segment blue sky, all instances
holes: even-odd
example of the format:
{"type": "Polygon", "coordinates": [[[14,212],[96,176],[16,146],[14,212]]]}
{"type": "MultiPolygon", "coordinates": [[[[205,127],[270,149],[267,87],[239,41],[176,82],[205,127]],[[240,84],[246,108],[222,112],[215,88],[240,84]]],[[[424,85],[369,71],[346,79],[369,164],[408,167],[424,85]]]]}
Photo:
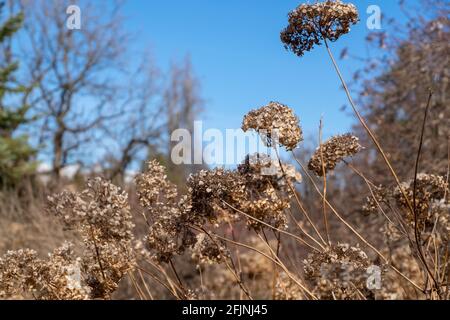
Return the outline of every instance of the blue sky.
{"type": "MultiPolygon", "coordinates": [[[[137,33],[135,45],[145,47],[150,47],[158,65],[167,67],[171,61],[177,61],[189,54],[192,60],[195,71],[201,82],[202,95],[206,99],[205,110],[198,118],[204,121],[204,126],[222,129],[240,127],[243,115],[249,110],[263,105],[273,100],[281,102],[294,108],[301,121],[306,136],[317,135],[319,119],[323,114],[325,127],[324,132],[326,136],[348,130],[354,118],[345,114],[341,108],[347,101],[323,46],[319,47],[300,58],[285,50],[279,39],[279,32],[287,24],[287,13],[300,4],[299,0],[193,0],[151,1],[129,0],[125,7],[125,14],[129,19],[126,26],[137,33]]],[[[354,0],[361,16],[361,21],[351,32],[332,45],[334,53],[338,56],[342,48],[350,47],[353,53],[359,55],[367,55],[367,48],[364,39],[369,31],[366,27],[366,8],[372,4],[379,5],[383,13],[392,16],[399,16],[399,9],[394,0],[354,0]]],[[[348,78],[358,66],[354,59],[340,61],[341,69],[348,78]]]]}

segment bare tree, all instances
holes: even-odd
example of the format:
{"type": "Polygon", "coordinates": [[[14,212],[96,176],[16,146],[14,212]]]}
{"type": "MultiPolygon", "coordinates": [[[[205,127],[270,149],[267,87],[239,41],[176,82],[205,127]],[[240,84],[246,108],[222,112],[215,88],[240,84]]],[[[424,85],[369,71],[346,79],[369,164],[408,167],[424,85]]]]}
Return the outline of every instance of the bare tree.
{"type": "Polygon", "coordinates": [[[162,76],[160,71],[156,67],[149,55],[145,54],[141,63],[131,76],[128,86],[124,93],[124,111],[121,117],[121,121],[116,123],[115,128],[105,128],[107,135],[113,139],[112,145],[114,146],[106,156],[109,165],[106,169],[107,175],[111,180],[116,179],[123,181],[127,171],[134,164],[136,168],[147,159],[151,153],[157,153],[162,144],[162,137],[165,133],[165,127],[167,123],[164,117],[161,117],[164,108],[161,97],[162,76]]]}
{"type": "Polygon", "coordinates": [[[84,162],[94,161],[91,150],[83,156],[82,152],[88,150],[88,144],[97,138],[95,131],[107,122],[115,119],[120,113],[115,104],[115,97],[122,70],[121,58],[125,50],[127,36],[122,31],[117,5],[93,5],[87,2],[78,2],[82,13],[81,30],[69,30],[66,25],[68,1],[22,0],[20,6],[25,15],[25,33],[21,39],[21,50],[23,65],[26,69],[23,77],[30,79],[35,88],[31,103],[33,112],[42,116],[42,121],[37,124],[41,129],[39,136],[39,142],[44,144],[52,163],[52,172],[58,181],[62,168],[77,161],[84,162]]]}
{"type": "Polygon", "coordinates": [[[162,74],[154,65],[146,54],[142,62],[130,80],[127,94],[125,111],[120,123],[108,135],[113,137],[117,150],[113,150],[107,155],[107,159],[110,164],[107,175],[112,179],[123,179],[127,170],[138,169],[144,161],[150,158],[157,158],[166,165],[171,179],[176,182],[182,182],[188,173],[195,168],[182,165],[176,165],[170,160],[173,143],[171,137],[173,131],[180,128],[186,129],[192,133],[194,120],[202,109],[202,101],[200,97],[198,81],[195,77],[190,61],[187,57],[182,64],[173,63],[167,75],[162,74]]]}

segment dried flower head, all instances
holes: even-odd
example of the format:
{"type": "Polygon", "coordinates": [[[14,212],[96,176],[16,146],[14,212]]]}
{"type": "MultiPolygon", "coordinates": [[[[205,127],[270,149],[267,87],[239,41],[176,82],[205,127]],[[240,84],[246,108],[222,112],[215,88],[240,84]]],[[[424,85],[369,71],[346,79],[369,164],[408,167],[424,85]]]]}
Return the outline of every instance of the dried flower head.
{"type": "Polygon", "coordinates": [[[69,229],[76,229],[84,234],[90,234],[95,230],[96,236],[105,241],[128,241],[132,239],[133,235],[132,231],[134,227],[130,210],[127,193],[122,191],[120,188],[101,178],[96,178],[88,181],[86,189],[80,193],[73,193],[65,191],[60,194],[48,197],[48,208],[50,212],[61,218],[65,225],[69,229]]]}
{"type": "MultiPolygon", "coordinates": [[[[269,155],[261,154],[248,155],[244,162],[238,166],[237,170],[245,185],[246,197],[237,206],[242,211],[257,219],[277,228],[287,229],[287,218],[284,210],[290,207],[291,188],[297,182],[301,182],[301,176],[295,169],[295,167],[286,164],[282,164],[277,160],[272,160],[269,155]]],[[[260,229],[265,225],[253,219],[247,219],[248,226],[254,229],[260,229]]]]}
{"type": "Polygon", "coordinates": [[[193,223],[191,213],[191,199],[185,196],[179,198],[176,186],[167,179],[166,170],[158,161],[154,160],[149,162],[146,172],[137,176],[136,179],[137,191],[141,205],[151,213],[147,220],[149,226],[148,234],[144,239],[145,244],[150,253],[151,258],[159,262],[169,262],[173,255],[178,254],[182,254],[186,249],[195,243],[195,236],[189,227],[188,223],[193,223]]]}
{"type": "MultiPolygon", "coordinates": [[[[191,221],[201,224],[206,221],[213,222],[218,222],[218,214],[227,214],[234,217],[237,212],[242,212],[277,228],[287,228],[287,220],[284,210],[290,206],[290,191],[288,187],[288,182],[291,186],[296,182],[301,182],[301,175],[291,166],[283,164],[283,171],[278,161],[272,161],[268,155],[257,154],[252,156],[247,156],[245,161],[234,172],[221,169],[216,169],[208,171],[203,170],[196,174],[189,177],[188,181],[191,203],[191,221]]],[[[250,228],[260,229],[265,226],[254,219],[246,219],[240,214],[241,219],[245,219],[250,228]]]]}
{"type": "Polygon", "coordinates": [[[213,222],[216,220],[216,214],[221,208],[227,210],[231,209],[226,205],[236,205],[246,198],[245,191],[245,184],[242,178],[238,173],[231,171],[218,168],[213,170],[202,170],[196,174],[192,175],[188,178],[187,184],[192,206],[191,213],[192,219],[202,224],[207,220],[213,222]]]}
{"type": "Polygon", "coordinates": [[[86,241],[86,247],[82,259],[82,271],[86,283],[90,288],[90,299],[110,299],[113,292],[117,290],[120,282],[129,271],[133,270],[135,264],[134,255],[130,248],[132,246],[128,243],[112,242],[102,242],[96,243],[93,241],[86,241]]]}
{"type": "Polygon", "coordinates": [[[303,139],[302,131],[299,125],[299,121],[292,109],[285,105],[275,102],[270,102],[268,105],[258,109],[250,111],[244,118],[242,128],[245,132],[252,129],[258,132],[268,146],[272,146],[278,144],[287,148],[287,150],[294,150],[303,139]]]}
{"type": "Polygon", "coordinates": [[[238,171],[240,175],[244,177],[248,187],[252,186],[257,187],[263,185],[264,188],[267,184],[271,184],[276,189],[280,191],[286,191],[287,183],[293,184],[302,182],[302,176],[293,165],[282,163],[280,166],[280,161],[273,159],[267,154],[256,153],[251,155],[247,155],[243,163],[238,166],[238,171]]]}
{"type": "Polygon", "coordinates": [[[223,242],[219,239],[214,237],[214,235],[209,236],[204,233],[201,233],[196,236],[197,241],[193,248],[192,254],[192,258],[200,264],[217,264],[222,262],[230,256],[230,253],[223,242]]]}
{"type": "Polygon", "coordinates": [[[65,244],[50,254],[47,260],[40,259],[35,251],[27,249],[15,251],[8,251],[0,260],[0,298],[21,297],[26,299],[31,297],[41,300],[82,300],[89,298],[90,288],[82,282],[79,258],[76,258],[73,253],[73,245],[69,243],[65,244]]]}
{"type": "Polygon", "coordinates": [[[347,4],[338,0],[334,1],[328,1],[311,4],[302,4],[288,14],[288,25],[281,33],[280,37],[286,48],[292,50],[296,55],[301,56],[307,51],[309,51],[316,45],[320,45],[322,40],[336,41],[340,36],[349,32],[351,25],[358,23],[358,12],[356,8],[353,4],[347,4]]]}
{"type": "Polygon", "coordinates": [[[83,239],[85,249],[81,258],[81,269],[86,283],[90,288],[90,298],[98,298],[109,299],[126,273],[134,268],[135,258],[132,246],[134,225],[132,221],[132,216],[128,202],[128,195],[116,186],[101,178],[96,178],[88,181],[87,188],[80,193],[65,192],[48,198],[49,206],[48,211],[61,218],[67,228],[79,231],[83,239]]]}
{"type": "Polygon", "coordinates": [[[176,186],[167,179],[166,168],[160,164],[156,159],[148,163],[146,172],[136,176],[135,181],[137,188],[137,193],[142,207],[147,208],[150,210],[155,206],[159,206],[169,204],[167,203],[172,202],[178,197],[178,192],[176,186]]]}
{"type": "MultiPolygon", "coordinates": [[[[416,180],[415,208],[417,213],[418,223],[419,227],[422,228],[429,224],[434,224],[433,213],[430,209],[434,201],[439,201],[443,199],[445,194],[449,187],[444,177],[429,174],[421,173],[417,175],[416,180]]],[[[407,219],[410,223],[414,223],[414,216],[408,208],[407,202],[399,188],[400,187],[396,187],[393,192],[393,196],[399,206],[405,209],[407,219]]],[[[414,204],[414,178],[409,181],[402,183],[402,187],[410,202],[414,204]]]]}
{"type": "Polygon", "coordinates": [[[373,189],[370,195],[366,197],[366,203],[362,206],[362,211],[364,215],[369,215],[375,213],[377,213],[379,209],[384,203],[388,202],[389,197],[391,192],[390,191],[390,190],[385,187],[381,185],[380,186],[371,188],[373,189]]]}
{"type": "Polygon", "coordinates": [[[310,254],[304,262],[304,269],[306,277],[313,282],[315,286],[314,293],[321,299],[328,299],[326,300],[336,299],[340,300],[361,298],[360,295],[364,294],[365,298],[369,298],[373,295],[366,285],[367,280],[366,278],[368,268],[372,265],[367,255],[357,246],[351,246],[347,244],[332,245],[326,252],[315,252],[310,254]]]}
{"type": "Polygon", "coordinates": [[[332,138],[324,143],[321,148],[319,146],[316,151],[310,160],[308,166],[309,169],[319,176],[323,176],[323,170],[322,166],[324,166],[325,172],[326,173],[334,169],[338,163],[342,161],[346,157],[352,156],[359,152],[362,148],[359,143],[359,139],[351,134],[345,134],[332,137],[332,138]],[[322,157],[323,159],[323,165],[322,162],[322,157]]]}
{"type": "Polygon", "coordinates": [[[195,243],[195,236],[186,223],[182,216],[178,215],[179,211],[176,211],[160,217],[154,220],[149,229],[148,234],[144,239],[145,242],[152,255],[153,259],[159,262],[169,262],[173,255],[177,255],[181,254],[195,243]]]}

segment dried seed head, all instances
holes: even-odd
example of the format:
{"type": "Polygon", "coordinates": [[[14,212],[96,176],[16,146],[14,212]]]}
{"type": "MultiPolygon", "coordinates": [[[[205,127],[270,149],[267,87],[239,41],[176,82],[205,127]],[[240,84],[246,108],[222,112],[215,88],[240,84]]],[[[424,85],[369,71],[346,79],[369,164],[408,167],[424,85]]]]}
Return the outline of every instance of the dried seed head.
{"type": "Polygon", "coordinates": [[[178,254],[182,254],[186,249],[195,243],[195,236],[188,226],[193,220],[191,216],[191,200],[188,196],[178,197],[177,187],[167,179],[166,169],[155,160],[149,162],[146,172],[137,176],[136,180],[137,190],[141,205],[151,213],[147,221],[150,224],[147,236],[143,239],[150,254],[150,257],[158,262],[169,262],[173,255],[178,254]]]}
{"type": "Polygon", "coordinates": [[[137,193],[142,207],[146,208],[150,210],[155,206],[159,206],[168,204],[168,202],[172,202],[177,198],[178,194],[176,186],[167,179],[166,168],[160,164],[157,160],[154,160],[149,162],[145,173],[137,175],[135,181],[137,188],[137,193]]]}
{"type": "Polygon", "coordinates": [[[220,239],[214,238],[214,234],[211,237],[203,233],[199,233],[196,238],[196,243],[193,248],[192,254],[192,258],[200,264],[218,264],[224,261],[230,254],[224,243],[220,239]]]}
{"type": "Polygon", "coordinates": [[[120,282],[126,274],[134,268],[135,264],[134,255],[130,248],[132,244],[117,242],[99,242],[89,241],[85,243],[86,247],[82,259],[82,270],[86,283],[90,288],[90,295],[91,299],[110,299],[113,292],[117,290],[120,282]]]}
{"type": "Polygon", "coordinates": [[[80,193],[63,192],[59,195],[49,197],[49,211],[62,219],[67,228],[79,231],[83,239],[85,249],[81,258],[81,270],[86,283],[90,288],[90,297],[108,299],[117,288],[120,281],[128,271],[135,267],[135,259],[132,246],[134,225],[132,221],[132,216],[128,202],[128,195],[119,188],[107,181],[100,178],[96,178],[88,181],[86,189],[80,193]]]}
{"type": "MultiPolygon", "coordinates": [[[[449,187],[444,177],[429,174],[421,173],[417,175],[416,184],[415,208],[417,212],[418,220],[418,224],[421,229],[428,224],[434,224],[433,217],[434,213],[430,209],[435,201],[439,201],[443,199],[445,194],[449,187]]],[[[410,210],[406,201],[399,187],[396,187],[393,192],[393,196],[398,206],[405,209],[405,212],[408,220],[412,225],[414,222],[414,217],[410,210]]],[[[414,206],[414,178],[409,181],[402,183],[402,187],[410,201],[414,206]]]]}
{"type": "Polygon", "coordinates": [[[195,236],[186,223],[182,216],[180,216],[178,211],[170,214],[164,215],[155,220],[150,227],[147,235],[144,240],[150,253],[152,258],[158,262],[169,262],[173,255],[177,255],[181,254],[195,243],[195,236]]]}
{"type": "Polygon", "coordinates": [[[286,183],[290,183],[292,185],[302,182],[302,176],[293,165],[283,163],[280,167],[280,161],[273,159],[267,154],[256,153],[251,155],[247,155],[243,163],[238,166],[238,171],[240,175],[244,177],[247,183],[247,187],[265,185],[269,183],[276,189],[280,191],[286,191],[286,183]]]}
{"type": "Polygon", "coordinates": [[[357,154],[362,148],[359,143],[359,139],[351,134],[347,134],[343,135],[340,135],[333,137],[322,145],[322,148],[318,147],[316,151],[310,160],[308,166],[308,168],[312,171],[318,176],[323,176],[322,159],[324,164],[325,172],[326,173],[334,169],[338,163],[342,161],[345,158],[357,154]]]}
{"type": "Polygon", "coordinates": [[[235,172],[219,168],[212,170],[202,170],[196,174],[192,175],[188,178],[187,184],[190,195],[191,203],[192,207],[191,212],[192,219],[201,224],[206,220],[213,222],[216,220],[216,214],[220,209],[229,210],[230,208],[225,204],[234,205],[245,199],[245,183],[241,176],[235,172]]]}
{"type": "Polygon", "coordinates": [[[321,41],[325,39],[332,41],[336,41],[340,36],[349,32],[351,25],[358,23],[358,12],[356,8],[353,4],[347,4],[343,3],[339,0],[334,1],[328,1],[311,4],[302,4],[294,10],[288,14],[288,25],[281,33],[280,37],[286,48],[292,50],[297,56],[302,56],[306,51],[310,51],[315,45],[320,45],[321,41]]]}
{"type": "Polygon", "coordinates": [[[27,249],[7,252],[0,260],[0,298],[20,297],[25,298],[33,298],[41,300],[53,300],[57,299],[70,300],[83,300],[89,298],[90,289],[82,280],[80,268],[80,260],[73,255],[73,244],[66,243],[57,249],[45,260],[38,258],[35,251],[27,249]]]}
{"type": "Polygon", "coordinates": [[[133,235],[132,231],[134,227],[130,210],[127,193],[122,191],[120,188],[101,178],[96,178],[88,181],[86,189],[80,193],[73,193],[65,191],[60,194],[48,197],[48,210],[55,215],[61,218],[65,225],[69,229],[76,229],[89,238],[94,228],[97,237],[104,241],[128,241],[132,239],[133,235]]]}
{"type": "Polygon", "coordinates": [[[315,286],[314,293],[321,299],[337,299],[339,300],[360,298],[360,294],[364,294],[368,298],[372,296],[372,292],[367,289],[366,284],[366,277],[368,268],[372,265],[367,255],[357,246],[351,246],[347,244],[332,245],[326,252],[315,252],[310,254],[304,261],[304,269],[307,279],[311,280],[315,286]]]}
{"type": "Polygon", "coordinates": [[[390,191],[386,188],[384,186],[380,185],[380,186],[372,188],[372,193],[368,196],[366,198],[366,203],[362,206],[362,211],[364,215],[369,215],[375,213],[377,213],[380,207],[381,206],[385,203],[389,201],[390,191]]]}
{"type": "MultiPolygon", "coordinates": [[[[290,206],[290,193],[286,181],[292,184],[302,179],[292,166],[283,165],[285,173],[284,176],[278,162],[276,166],[267,155],[258,155],[252,157],[248,157],[243,164],[239,165],[237,171],[228,171],[221,169],[217,169],[209,171],[204,170],[190,177],[188,181],[191,203],[191,220],[201,224],[206,220],[212,222],[218,222],[218,213],[227,213],[234,216],[238,210],[277,228],[287,228],[287,220],[284,210],[290,206]]],[[[253,219],[247,218],[239,213],[240,218],[246,221],[249,227],[260,230],[265,225],[253,219]]]]}
{"type": "Polygon", "coordinates": [[[287,148],[287,150],[294,150],[303,139],[302,131],[299,125],[299,121],[292,109],[285,105],[275,102],[270,102],[268,105],[258,109],[250,111],[244,118],[242,128],[245,132],[252,129],[258,132],[268,146],[273,146],[274,144],[278,144],[287,148]]]}

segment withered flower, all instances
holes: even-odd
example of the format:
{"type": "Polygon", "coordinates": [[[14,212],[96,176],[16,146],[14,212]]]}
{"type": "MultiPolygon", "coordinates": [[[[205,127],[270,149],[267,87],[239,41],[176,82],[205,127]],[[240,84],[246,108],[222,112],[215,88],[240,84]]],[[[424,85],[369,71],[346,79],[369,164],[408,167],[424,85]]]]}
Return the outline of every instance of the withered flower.
{"type": "Polygon", "coordinates": [[[335,168],[337,164],[347,157],[352,156],[358,153],[362,148],[359,143],[359,139],[351,134],[346,134],[344,135],[340,135],[333,137],[329,140],[322,144],[322,148],[318,147],[316,151],[310,160],[308,166],[308,168],[312,171],[318,176],[323,176],[322,157],[326,174],[327,173],[335,168]]]}
{"type": "Polygon", "coordinates": [[[340,36],[349,32],[351,25],[358,23],[358,11],[354,5],[344,3],[339,0],[331,1],[320,2],[312,4],[302,4],[288,14],[288,25],[281,33],[280,37],[286,48],[292,50],[297,56],[302,56],[306,51],[310,51],[315,45],[320,45],[322,40],[336,41],[340,36]]]}
{"type": "Polygon", "coordinates": [[[267,105],[255,110],[250,111],[243,119],[242,130],[245,132],[252,129],[258,132],[268,146],[274,146],[275,143],[285,147],[288,150],[294,150],[303,139],[302,131],[299,125],[299,121],[292,109],[285,105],[275,102],[271,102],[267,105]]]}

